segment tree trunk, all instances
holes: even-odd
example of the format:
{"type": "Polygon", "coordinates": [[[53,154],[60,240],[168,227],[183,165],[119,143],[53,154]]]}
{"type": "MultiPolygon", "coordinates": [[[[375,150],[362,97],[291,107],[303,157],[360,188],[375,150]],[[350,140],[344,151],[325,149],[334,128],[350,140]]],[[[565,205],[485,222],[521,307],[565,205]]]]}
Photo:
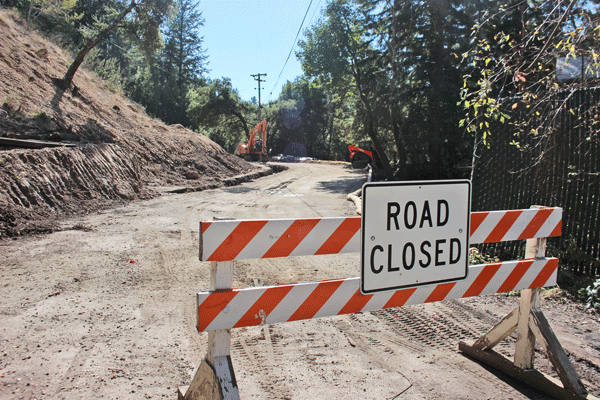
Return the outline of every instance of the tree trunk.
{"type": "Polygon", "coordinates": [[[86,55],[104,38],[115,29],[118,25],[136,6],[135,0],[132,0],[129,6],[120,14],[116,17],[112,24],[99,33],[87,42],[77,55],[63,78],[62,83],[65,89],[71,86],[75,74],[80,66],[83,62],[86,55]]]}
{"type": "MultiPolygon", "coordinates": [[[[439,36],[435,36],[430,47],[431,60],[430,82],[431,86],[428,95],[429,123],[430,131],[429,151],[433,172],[436,179],[441,179],[444,175],[442,168],[442,140],[443,130],[442,111],[440,106],[443,87],[444,75],[443,69],[444,61],[443,53],[444,49],[439,36]]],[[[441,32],[442,26],[442,15],[439,9],[432,7],[430,14],[431,24],[434,32],[441,32]]]]}
{"type": "Polygon", "coordinates": [[[367,125],[367,133],[370,138],[377,153],[381,161],[384,174],[388,180],[393,180],[393,171],[388,158],[379,140],[375,126],[373,111],[370,101],[364,93],[362,83],[362,76],[360,67],[358,65],[356,56],[353,53],[351,66],[359,98],[365,108],[367,116],[366,127],[367,125]]]}
{"type": "Polygon", "coordinates": [[[365,108],[367,116],[367,133],[370,138],[377,153],[381,161],[384,174],[388,180],[393,180],[393,171],[388,158],[380,142],[375,128],[374,117],[372,107],[370,102],[363,92],[361,82],[360,70],[356,65],[353,69],[355,73],[355,80],[360,101],[365,108]]]}
{"type": "Polygon", "coordinates": [[[250,131],[249,126],[248,128],[247,122],[242,113],[232,109],[230,109],[230,112],[240,121],[245,132],[247,137],[249,137],[250,131]]]}
{"type": "Polygon", "coordinates": [[[406,160],[406,150],[401,135],[401,131],[397,113],[396,114],[397,103],[396,99],[397,95],[397,87],[399,86],[396,59],[397,39],[397,25],[398,21],[397,12],[400,6],[399,0],[394,0],[391,10],[392,26],[392,33],[390,39],[390,60],[392,77],[391,79],[389,103],[388,104],[388,109],[390,117],[390,121],[398,156],[398,162],[397,166],[400,171],[400,175],[403,177],[406,160]]]}
{"type": "MultiPolygon", "coordinates": [[[[385,177],[389,180],[393,180],[393,171],[386,153],[380,143],[375,125],[373,110],[371,103],[365,94],[362,82],[362,72],[360,67],[356,49],[354,47],[353,39],[350,39],[347,49],[351,57],[350,68],[351,66],[351,73],[354,79],[356,85],[356,89],[360,100],[365,109],[367,115],[366,122],[367,132],[380,159],[385,177]]],[[[344,19],[347,29],[346,34],[352,31],[351,26],[348,21],[344,19]]]]}

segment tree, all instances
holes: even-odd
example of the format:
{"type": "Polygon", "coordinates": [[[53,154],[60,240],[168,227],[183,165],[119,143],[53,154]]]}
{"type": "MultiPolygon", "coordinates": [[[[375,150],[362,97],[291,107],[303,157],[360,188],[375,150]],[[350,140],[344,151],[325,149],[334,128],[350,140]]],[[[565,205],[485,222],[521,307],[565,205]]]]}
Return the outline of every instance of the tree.
{"type": "Polygon", "coordinates": [[[226,78],[212,80],[207,86],[194,88],[190,90],[189,97],[189,105],[187,111],[190,119],[207,130],[213,128],[221,128],[220,135],[224,132],[230,132],[232,143],[238,143],[244,133],[248,138],[251,126],[250,124],[255,115],[255,109],[249,104],[241,100],[237,92],[233,88],[230,79],[226,78]]]}
{"type": "Polygon", "coordinates": [[[377,84],[374,60],[378,57],[377,51],[371,46],[371,42],[367,36],[364,15],[360,13],[354,5],[345,0],[334,0],[328,4],[325,12],[326,20],[306,33],[308,40],[299,42],[301,49],[298,55],[302,60],[303,69],[307,75],[320,78],[326,81],[340,80],[343,75],[352,76],[356,93],[362,110],[361,117],[362,126],[380,156],[385,174],[388,178],[392,178],[393,173],[388,156],[381,139],[376,120],[376,106],[377,94],[375,88],[377,84]]]}
{"type": "Polygon", "coordinates": [[[115,12],[108,23],[103,22],[99,24],[97,32],[85,42],[75,57],[64,76],[61,83],[65,87],[69,87],[72,83],[73,77],[83,62],[87,54],[113,31],[118,28],[124,29],[127,35],[136,41],[141,49],[145,50],[147,54],[151,54],[159,48],[160,44],[160,33],[159,28],[171,5],[171,0],[130,0],[132,1],[119,12],[115,12]],[[131,16],[132,11],[136,11],[131,16]]]}
{"type": "Polygon", "coordinates": [[[493,1],[477,0],[456,0],[422,1],[396,0],[383,3],[375,1],[363,0],[363,12],[370,16],[368,25],[369,31],[381,52],[378,69],[380,73],[380,93],[388,94],[382,99],[388,115],[384,118],[386,127],[391,133],[399,155],[396,176],[406,179],[421,177],[438,179],[461,176],[457,165],[467,160],[470,153],[470,141],[464,139],[458,126],[460,113],[457,104],[460,99],[460,84],[464,69],[461,63],[460,54],[468,50],[470,28],[481,14],[486,4],[492,5],[493,1]]]}
{"type": "Polygon", "coordinates": [[[324,89],[313,81],[303,78],[298,78],[293,82],[287,81],[283,88],[277,101],[271,103],[265,107],[265,114],[269,122],[268,127],[268,147],[276,154],[283,153],[287,146],[292,143],[298,143],[304,147],[307,156],[323,159],[330,158],[330,150],[327,127],[328,117],[327,97],[324,89]]]}
{"type": "Polygon", "coordinates": [[[176,115],[171,118],[183,121],[187,119],[186,114],[188,104],[186,98],[188,90],[194,85],[199,85],[203,73],[207,71],[205,65],[207,57],[202,47],[203,39],[198,30],[205,24],[201,12],[197,11],[198,3],[191,0],[180,0],[175,3],[176,11],[174,17],[170,19],[168,26],[164,34],[165,46],[163,53],[165,69],[174,70],[176,90],[173,107],[176,115]]]}
{"type": "Polygon", "coordinates": [[[398,0],[390,1],[364,0],[332,0],[327,7],[324,20],[307,31],[305,41],[300,42],[301,51],[297,54],[302,60],[303,71],[309,76],[318,79],[332,89],[339,83],[354,90],[356,100],[354,128],[361,128],[368,136],[381,157],[386,175],[391,179],[392,171],[388,163],[394,149],[398,155],[395,176],[403,179],[422,178],[445,178],[462,174],[456,166],[470,154],[459,130],[458,105],[462,72],[460,54],[468,49],[470,26],[481,7],[481,0],[445,0],[433,1],[398,0]],[[354,85],[342,84],[349,77],[354,85]]]}
{"type": "Polygon", "coordinates": [[[29,25],[34,19],[38,20],[40,26],[45,30],[51,29],[55,31],[70,32],[73,30],[75,22],[81,18],[81,14],[75,13],[76,0],[30,0],[27,10],[26,20],[29,25]]]}

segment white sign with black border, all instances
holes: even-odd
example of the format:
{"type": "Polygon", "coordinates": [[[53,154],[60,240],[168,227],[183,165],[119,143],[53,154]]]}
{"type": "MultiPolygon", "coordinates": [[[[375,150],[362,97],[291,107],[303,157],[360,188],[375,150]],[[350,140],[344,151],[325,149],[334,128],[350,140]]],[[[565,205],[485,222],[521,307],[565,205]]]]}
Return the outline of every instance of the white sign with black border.
{"type": "Polygon", "coordinates": [[[471,184],[469,180],[445,180],[443,181],[422,181],[366,183],[362,190],[361,282],[361,292],[365,294],[465,279],[468,272],[468,258],[471,194],[471,184]]]}

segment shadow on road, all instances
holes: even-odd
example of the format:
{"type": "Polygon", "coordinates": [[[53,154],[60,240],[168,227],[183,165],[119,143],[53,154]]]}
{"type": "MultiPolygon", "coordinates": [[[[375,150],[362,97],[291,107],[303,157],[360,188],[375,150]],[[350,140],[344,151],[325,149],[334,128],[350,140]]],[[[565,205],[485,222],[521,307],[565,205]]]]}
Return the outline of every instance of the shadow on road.
{"type": "Polygon", "coordinates": [[[326,191],[334,193],[347,194],[351,193],[361,188],[367,179],[366,175],[362,171],[358,171],[355,177],[351,177],[336,179],[319,183],[316,190],[321,191],[326,191]]]}

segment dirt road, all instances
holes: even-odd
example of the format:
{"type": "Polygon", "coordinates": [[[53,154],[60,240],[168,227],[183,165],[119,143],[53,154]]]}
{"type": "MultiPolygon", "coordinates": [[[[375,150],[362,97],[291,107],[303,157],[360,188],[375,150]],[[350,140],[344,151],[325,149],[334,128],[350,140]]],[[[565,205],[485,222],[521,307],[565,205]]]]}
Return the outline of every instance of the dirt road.
{"type": "MultiPolygon", "coordinates": [[[[207,335],[195,331],[195,292],[208,288],[209,264],[198,262],[198,223],[215,217],[256,218],[355,216],[355,206],[344,198],[363,184],[365,176],[343,164],[291,164],[289,170],[239,186],[186,194],[167,194],[155,199],[62,222],[62,232],[0,242],[0,399],[51,399],[100,398],[115,399],[176,398],[176,387],[190,383],[192,374],[206,352],[207,335]]],[[[544,395],[488,370],[457,352],[457,340],[474,340],[516,304],[517,297],[495,296],[344,316],[233,330],[232,355],[242,398],[297,399],[510,399],[545,399],[544,395]]],[[[235,265],[235,287],[358,276],[359,255],[351,255],[241,261],[235,265]]],[[[547,309],[550,320],[592,394],[600,394],[600,324],[573,304],[550,301],[547,309]]],[[[539,361],[539,368],[549,373],[547,361],[539,361]]],[[[499,349],[509,355],[510,341],[499,349]]]]}

